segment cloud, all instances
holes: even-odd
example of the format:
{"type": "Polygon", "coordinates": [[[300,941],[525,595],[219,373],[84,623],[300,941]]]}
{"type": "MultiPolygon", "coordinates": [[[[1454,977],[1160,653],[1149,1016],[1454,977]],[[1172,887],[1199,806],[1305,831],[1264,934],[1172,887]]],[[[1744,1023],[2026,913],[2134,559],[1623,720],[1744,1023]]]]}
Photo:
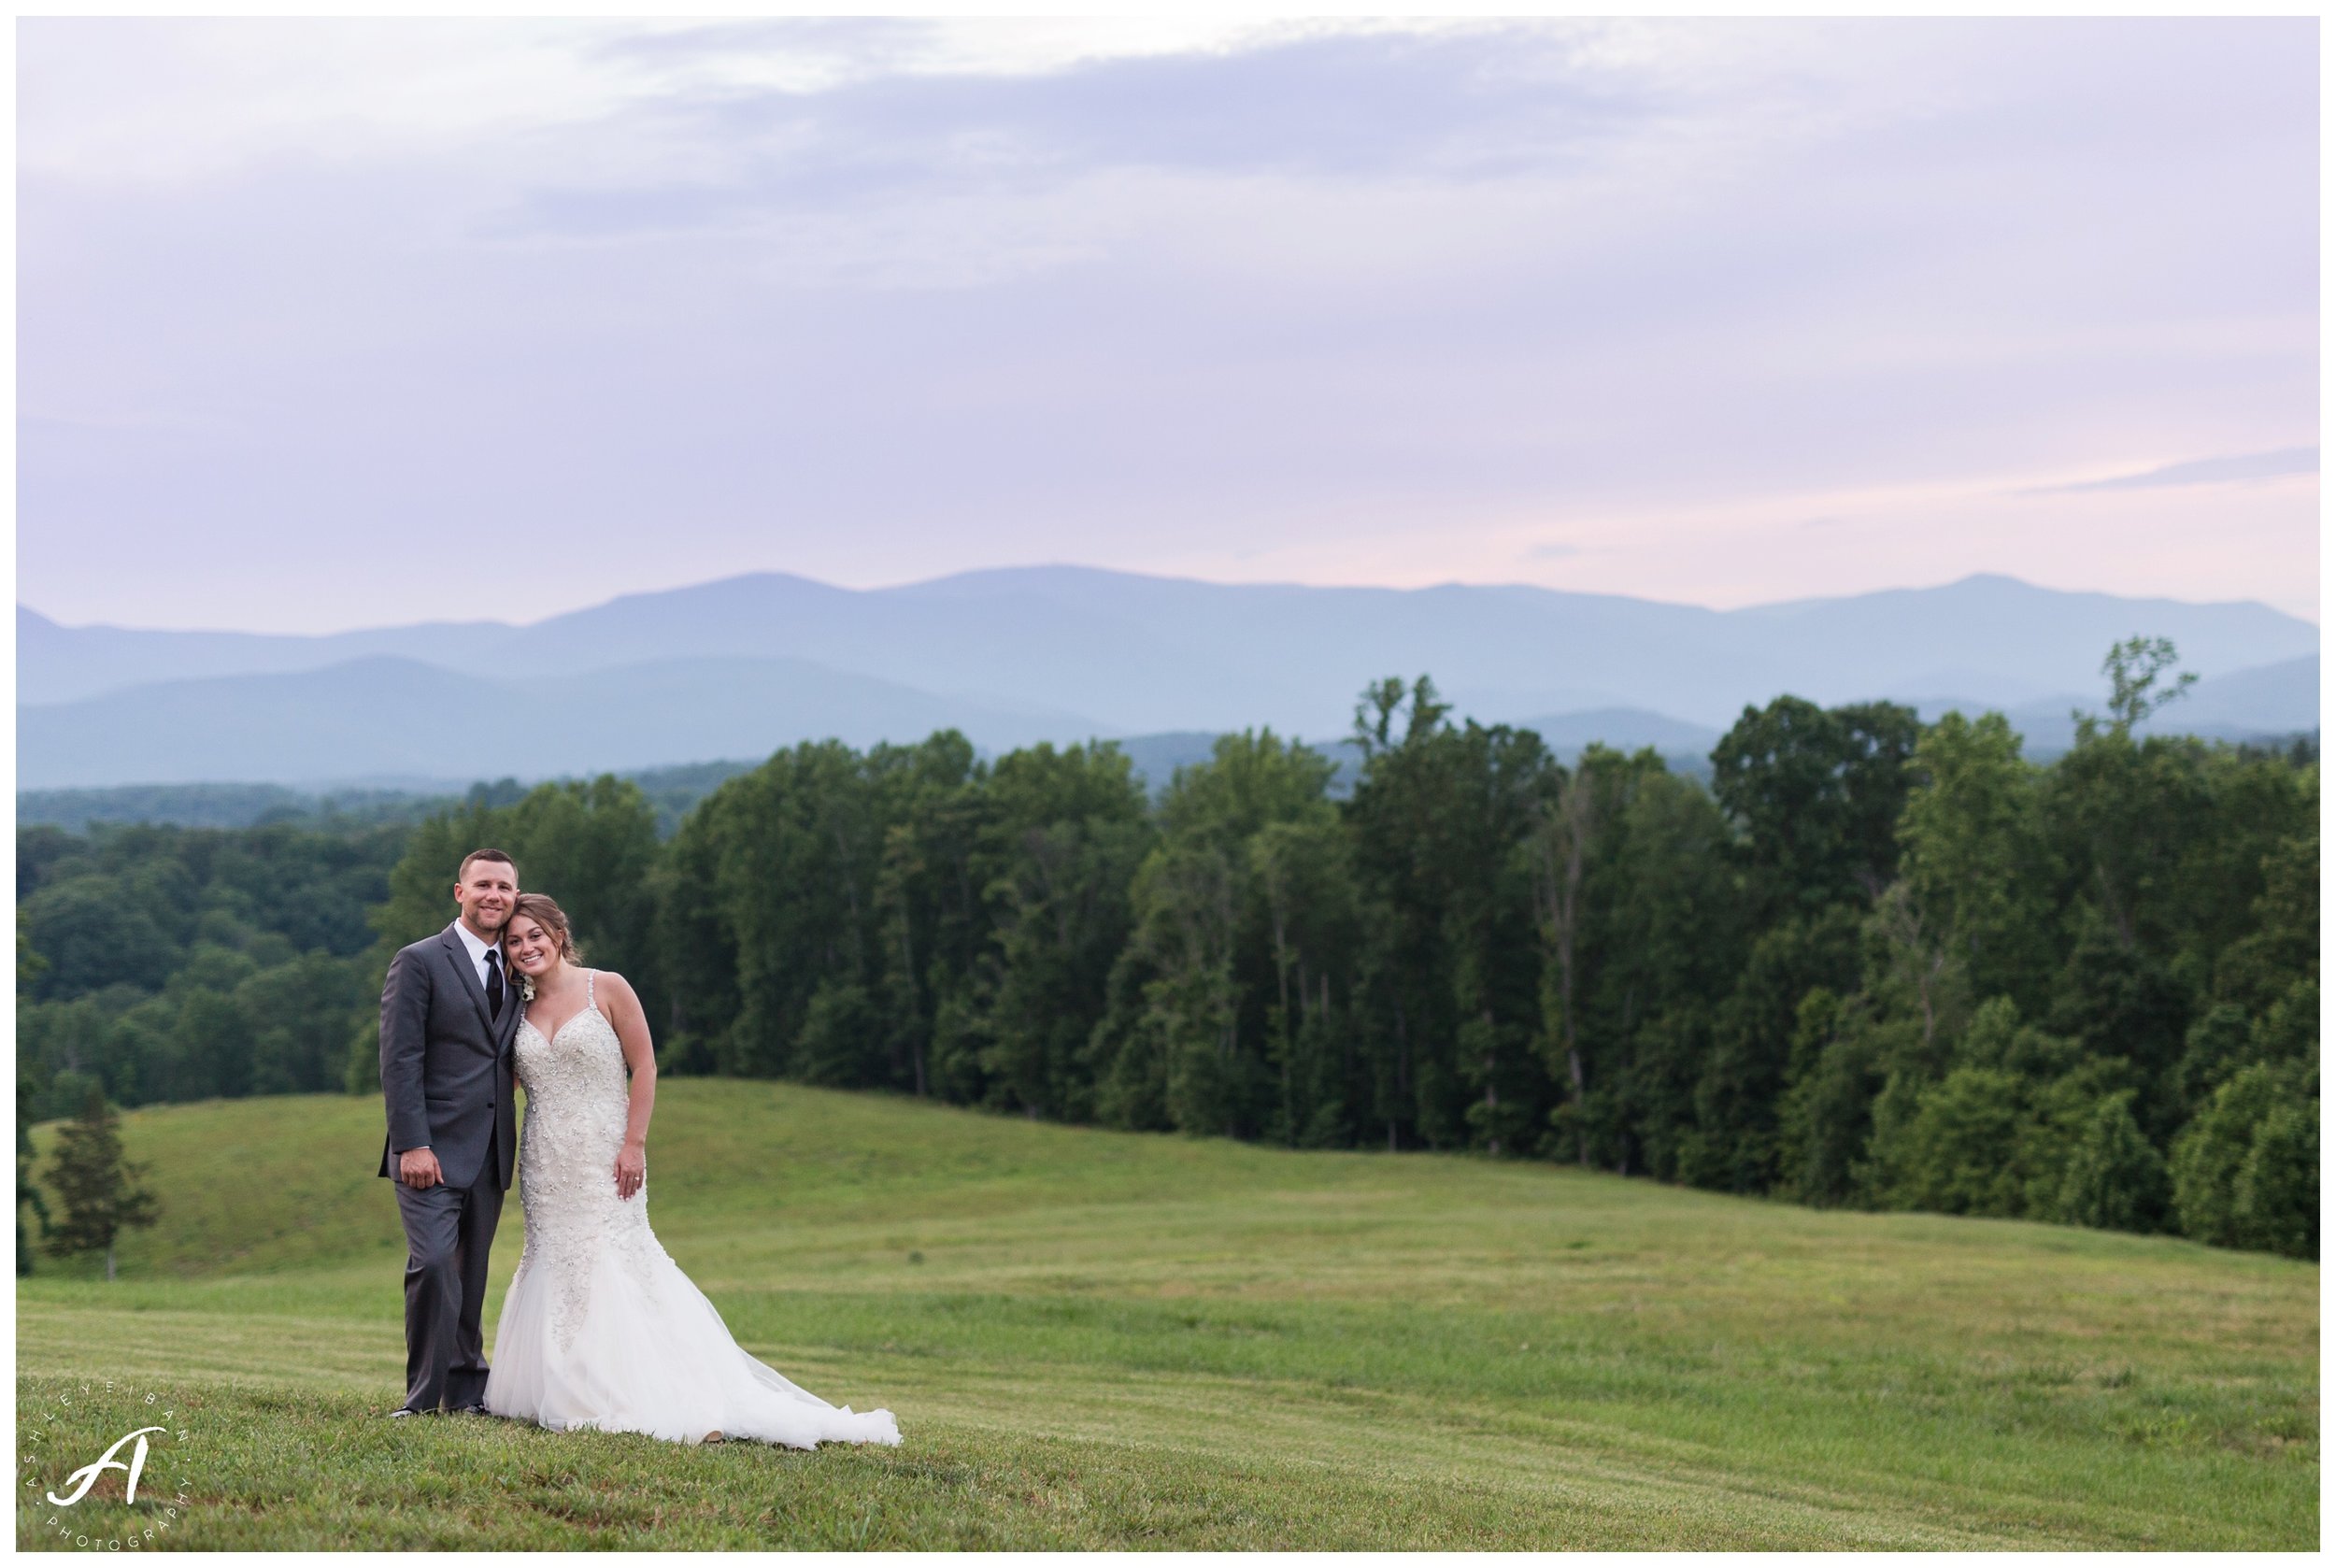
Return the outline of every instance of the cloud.
{"type": "MultiPolygon", "coordinates": [[[[2102,431],[2144,453],[2260,452],[2313,426],[2319,319],[2315,23],[2272,21],[1345,24],[799,21],[735,24],[27,21],[19,47],[19,569],[25,592],[70,620],[321,627],[390,619],[547,614],[623,590],[770,567],[860,585],[1029,559],[1218,576],[1393,582],[1563,561],[1568,583],[1656,597],[1827,592],[1986,568],[2070,584],[2111,556],[2097,502],[2009,496],[2027,477],[2100,475],[2102,431]],[[414,532],[468,540],[519,522],[560,539],[479,608],[414,532]]],[[[2216,592],[2283,597],[2315,548],[2303,484],[2222,488],[2158,478],[2166,548],[2130,568],[2182,592],[2240,512],[2258,521],[2260,546],[2230,551],[2216,592]]]]}
{"type": "MultiPolygon", "coordinates": [[[[1273,41],[1238,50],[1110,57],[1036,74],[874,74],[813,91],[730,80],[678,83],[618,113],[600,134],[634,146],[673,149],[668,167],[634,171],[622,182],[573,173],[527,192],[491,227],[495,234],[589,238],[742,224],[941,197],[1020,199],[1135,170],[1217,180],[1267,178],[1330,182],[1545,178],[1553,165],[1624,136],[1656,108],[1635,83],[1579,64],[1545,29],[1516,28],[1489,36],[1333,36],[1273,41]]],[[[708,40],[654,35],[641,49],[710,48],[708,40]]]]}
{"type": "Polygon", "coordinates": [[[2108,478],[2027,490],[2017,493],[2036,495],[2246,482],[2318,472],[2318,448],[2312,446],[2179,463],[2108,478]]]}

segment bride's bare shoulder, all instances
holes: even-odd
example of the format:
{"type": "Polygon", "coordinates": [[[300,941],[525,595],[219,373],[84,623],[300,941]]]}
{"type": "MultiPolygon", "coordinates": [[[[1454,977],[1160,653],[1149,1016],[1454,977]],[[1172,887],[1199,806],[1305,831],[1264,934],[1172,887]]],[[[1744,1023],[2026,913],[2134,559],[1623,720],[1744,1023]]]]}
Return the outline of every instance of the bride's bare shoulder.
{"type": "Polygon", "coordinates": [[[637,1010],[640,1005],[634,990],[620,973],[597,968],[593,973],[597,988],[598,997],[627,1005],[637,1010]]]}

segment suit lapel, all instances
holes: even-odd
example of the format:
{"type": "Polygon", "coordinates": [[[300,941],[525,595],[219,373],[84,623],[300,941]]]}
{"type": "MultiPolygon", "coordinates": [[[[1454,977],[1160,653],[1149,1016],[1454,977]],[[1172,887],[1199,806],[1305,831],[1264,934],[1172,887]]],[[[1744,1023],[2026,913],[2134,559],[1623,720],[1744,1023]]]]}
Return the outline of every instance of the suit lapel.
{"type": "Polygon", "coordinates": [[[487,1030],[489,1038],[500,1048],[502,1035],[489,1007],[488,1000],[467,948],[453,925],[449,924],[441,934],[441,947],[446,949],[452,965],[478,1012],[481,1023],[487,1030]]]}
{"type": "Polygon", "coordinates": [[[506,975],[506,1012],[497,1031],[498,1049],[508,1050],[516,1035],[517,1027],[526,1009],[517,978],[506,975]]]}

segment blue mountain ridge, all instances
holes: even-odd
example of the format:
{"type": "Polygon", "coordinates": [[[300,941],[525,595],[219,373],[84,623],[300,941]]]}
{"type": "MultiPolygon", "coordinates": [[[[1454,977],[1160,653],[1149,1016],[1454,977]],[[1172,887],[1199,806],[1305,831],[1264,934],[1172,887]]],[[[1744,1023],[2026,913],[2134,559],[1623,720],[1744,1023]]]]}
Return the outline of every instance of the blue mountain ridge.
{"type": "Polygon", "coordinates": [[[635,595],[525,626],[445,622],[307,637],[63,626],[20,606],[20,789],[227,779],[250,782],[556,774],[760,755],[802,738],[911,740],[948,724],[991,750],[1042,739],[1213,734],[1260,724],[1315,740],[1342,738],[1366,680],[1430,672],[1460,712],[1489,721],[1530,722],[1563,754],[1590,740],[1699,754],[1741,710],[1788,691],[1826,705],[1878,697],[2016,714],[2039,746],[2066,731],[2070,706],[2099,707],[2102,653],[2124,636],[2169,635],[2203,680],[2158,722],[2231,735],[2317,728],[2317,627],[2258,604],[2201,605],[2049,590],[1987,574],[1942,586],[1723,610],[1521,587],[1365,589],[1214,584],[1068,566],[979,571],[892,589],[855,592],[775,572],[635,595]],[[513,715],[499,757],[457,756],[477,712],[513,715]],[[485,682],[467,671],[549,672],[485,682]]]}

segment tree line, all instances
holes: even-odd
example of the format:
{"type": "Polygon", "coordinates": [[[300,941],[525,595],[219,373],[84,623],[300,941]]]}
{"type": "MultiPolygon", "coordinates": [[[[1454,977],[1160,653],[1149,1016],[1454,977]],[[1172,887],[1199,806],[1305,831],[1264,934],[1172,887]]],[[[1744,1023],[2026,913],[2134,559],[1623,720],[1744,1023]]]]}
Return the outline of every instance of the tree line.
{"type": "Polygon", "coordinates": [[[1360,777],[1337,799],[1322,755],[1262,730],[1227,735],[1153,801],[1111,745],[1037,746],[985,762],[953,731],[911,746],[798,745],[720,784],[662,843],[648,799],[614,777],[469,803],[385,837],[305,847],[323,894],[294,879],[252,902],[225,835],[211,880],[149,871],[121,833],[70,855],[28,835],[43,863],[19,885],[35,966],[25,1036],[49,1076],[35,1099],[64,1115],[93,1075],[123,1102],[376,1084],[370,1003],[389,951],[446,923],[451,868],[467,848],[494,843],[574,914],[591,962],[627,973],[660,1024],[660,1069],[890,1090],[1036,1118],[1329,1147],[1471,1149],[1821,1205],[2038,1219],[2317,1256],[2317,757],[2133,733],[2178,691],[2170,645],[2135,639],[2110,652],[2108,712],[2082,720],[2072,749],[2039,766],[2000,714],[1928,724],[1887,702],[1821,707],[1790,695],[1745,711],[1712,752],[1710,786],[1669,771],[1658,754],[1591,748],[1565,764],[1531,731],[1457,719],[1427,677],[1370,686],[1356,710],[1360,777]],[[163,978],[108,974],[92,934],[96,876],[184,956],[163,978]],[[333,909],[297,985],[261,984],[295,905],[333,909]],[[220,997],[240,1019],[221,1050],[220,997]],[[310,1044],[291,1048],[279,998],[310,1044]],[[165,919],[135,888],[176,900],[165,919]]]}

